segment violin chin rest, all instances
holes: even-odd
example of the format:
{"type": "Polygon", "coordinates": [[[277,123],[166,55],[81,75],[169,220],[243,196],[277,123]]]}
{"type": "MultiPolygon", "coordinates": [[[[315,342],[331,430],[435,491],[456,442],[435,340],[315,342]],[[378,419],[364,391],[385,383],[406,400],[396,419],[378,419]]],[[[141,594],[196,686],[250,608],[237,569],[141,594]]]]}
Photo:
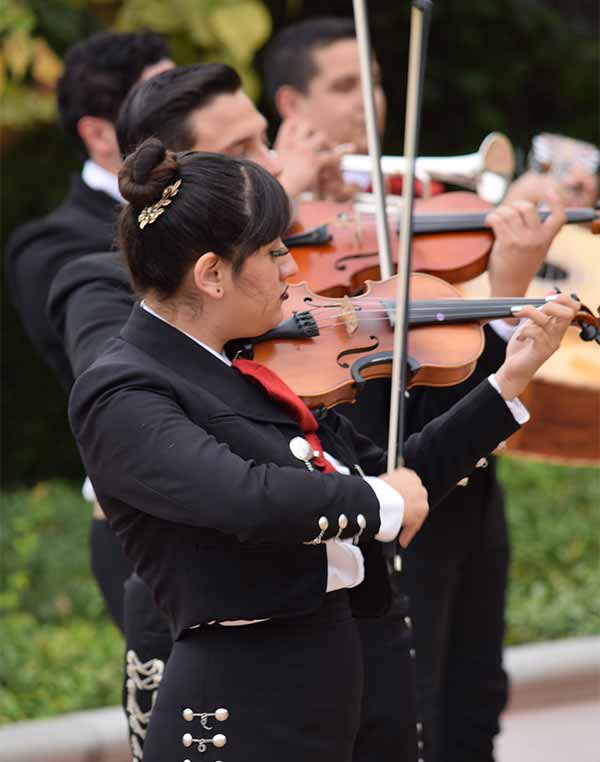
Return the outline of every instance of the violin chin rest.
{"type": "MultiPolygon", "coordinates": [[[[391,365],[393,361],[393,353],[386,351],[367,355],[356,360],[353,364],[351,370],[353,380],[358,390],[369,380],[363,377],[363,373],[366,369],[383,365],[391,365]]],[[[408,356],[406,363],[406,377],[408,382],[414,377],[421,367],[415,358],[408,356]]]]}

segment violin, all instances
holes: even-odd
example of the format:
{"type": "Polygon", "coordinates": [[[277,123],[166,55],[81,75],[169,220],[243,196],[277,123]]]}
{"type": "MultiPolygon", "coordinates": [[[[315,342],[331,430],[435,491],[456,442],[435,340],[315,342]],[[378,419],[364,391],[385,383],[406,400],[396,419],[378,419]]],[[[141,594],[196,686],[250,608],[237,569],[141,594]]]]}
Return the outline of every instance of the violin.
{"type": "MultiPolygon", "coordinates": [[[[302,202],[299,208],[298,218],[285,240],[298,265],[298,272],[292,282],[307,281],[319,293],[333,297],[357,293],[367,279],[377,280],[380,276],[375,217],[371,214],[362,213],[359,205],[324,202],[302,202]]],[[[485,271],[494,241],[494,233],[485,222],[486,216],[494,207],[473,193],[458,191],[438,195],[431,198],[415,200],[415,214],[413,219],[412,270],[440,277],[450,283],[460,283],[473,279],[485,271]]],[[[568,223],[600,221],[600,213],[593,209],[569,209],[566,214],[568,223]]],[[[393,261],[397,261],[398,235],[398,215],[389,215],[393,261]]],[[[540,211],[540,219],[545,219],[549,213],[540,211]]]]}
{"type": "MultiPolygon", "coordinates": [[[[283,306],[286,317],[276,328],[257,338],[242,340],[238,347],[239,353],[273,369],[310,408],[330,408],[342,403],[354,402],[358,391],[369,379],[389,377],[391,373],[397,275],[385,281],[367,282],[365,291],[360,296],[335,298],[317,295],[304,283],[290,286],[283,306]]],[[[413,274],[410,281],[407,385],[450,386],[465,380],[473,371],[484,346],[484,336],[480,321],[514,316],[522,305],[542,306],[547,299],[462,299],[454,287],[435,277],[424,274],[413,274]]],[[[583,305],[573,322],[580,327],[582,338],[588,341],[596,339],[600,331],[600,319],[583,305]]]]}

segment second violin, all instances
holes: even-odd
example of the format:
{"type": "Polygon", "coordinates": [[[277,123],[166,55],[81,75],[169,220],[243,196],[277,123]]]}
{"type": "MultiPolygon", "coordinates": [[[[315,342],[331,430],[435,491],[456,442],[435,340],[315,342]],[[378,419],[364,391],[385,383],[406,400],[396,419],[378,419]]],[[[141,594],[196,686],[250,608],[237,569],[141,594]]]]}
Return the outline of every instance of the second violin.
{"type": "MultiPolygon", "coordinates": [[[[360,204],[335,204],[327,202],[303,202],[299,208],[297,221],[286,240],[296,260],[299,270],[294,282],[307,281],[316,292],[330,296],[357,293],[367,279],[377,280],[380,276],[378,247],[374,214],[364,212],[360,204]]],[[[412,263],[413,270],[438,276],[451,283],[461,283],[475,278],[486,270],[489,256],[495,240],[493,232],[484,220],[494,207],[471,192],[457,191],[435,196],[429,199],[416,199],[413,224],[412,263]]],[[[600,215],[595,209],[567,209],[567,223],[577,223],[595,221],[600,215]]],[[[397,259],[397,233],[400,216],[388,208],[393,260],[397,259]]],[[[549,213],[539,212],[542,219],[549,213]]]]}

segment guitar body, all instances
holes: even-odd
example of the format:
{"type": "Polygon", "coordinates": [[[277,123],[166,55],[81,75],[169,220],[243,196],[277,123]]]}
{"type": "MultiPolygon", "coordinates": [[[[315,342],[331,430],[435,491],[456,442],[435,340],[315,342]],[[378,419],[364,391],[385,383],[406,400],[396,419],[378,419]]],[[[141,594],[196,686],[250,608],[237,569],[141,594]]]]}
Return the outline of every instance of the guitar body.
{"type": "MultiPolygon", "coordinates": [[[[531,413],[531,421],[507,441],[507,452],[513,455],[576,465],[600,465],[600,346],[595,342],[582,342],[577,328],[570,328],[560,349],[544,364],[521,398],[531,413]]],[[[543,297],[555,286],[567,293],[576,293],[580,299],[595,309],[600,302],[600,237],[594,236],[588,228],[580,225],[566,225],[560,232],[553,243],[547,258],[547,265],[531,285],[528,296],[543,297]]],[[[461,295],[471,298],[489,296],[489,279],[485,274],[460,286],[461,295]]]]}

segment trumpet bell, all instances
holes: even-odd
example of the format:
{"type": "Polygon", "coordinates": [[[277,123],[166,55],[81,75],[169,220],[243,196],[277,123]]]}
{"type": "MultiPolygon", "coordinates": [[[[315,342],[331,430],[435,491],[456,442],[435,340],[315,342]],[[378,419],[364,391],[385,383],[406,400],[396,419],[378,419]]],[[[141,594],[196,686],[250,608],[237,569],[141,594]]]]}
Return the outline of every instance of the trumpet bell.
{"type": "Polygon", "coordinates": [[[493,132],[486,137],[481,145],[478,153],[481,157],[482,165],[476,183],[476,191],[481,198],[492,203],[498,203],[502,200],[515,173],[516,164],[514,151],[511,143],[503,133],[493,132]]]}
{"type": "MultiPolygon", "coordinates": [[[[425,196],[432,180],[434,180],[475,190],[481,198],[491,203],[498,203],[505,194],[515,171],[515,158],[512,144],[503,133],[494,132],[486,136],[477,152],[453,157],[417,157],[415,164],[415,175],[425,186],[425,196]]],[[[369,156],[357,155],[345,155],[341,161],[342,170],[352,175],[369,175],[371,171],[371,161],[369,156]]],[[[406,171],[406,159],[400,156],[381,156],[381,164],[384,175],[404,175],[406,171]]]]}

